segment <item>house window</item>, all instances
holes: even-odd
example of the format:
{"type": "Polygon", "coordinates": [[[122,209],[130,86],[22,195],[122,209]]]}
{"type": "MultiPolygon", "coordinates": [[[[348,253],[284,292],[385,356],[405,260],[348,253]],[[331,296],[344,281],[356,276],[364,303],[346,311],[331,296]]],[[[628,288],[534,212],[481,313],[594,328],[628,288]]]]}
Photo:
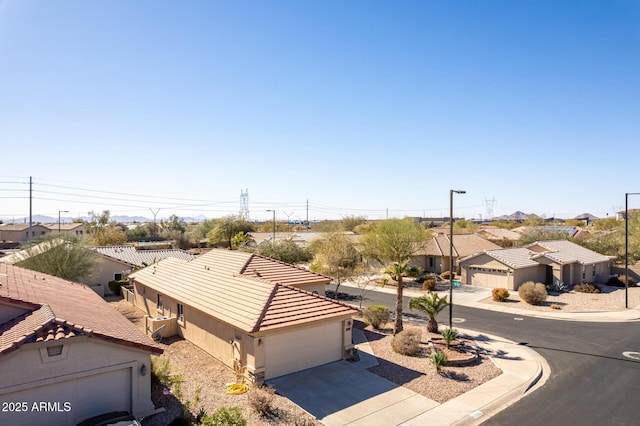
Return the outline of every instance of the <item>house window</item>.
{"type": "Polygon", "coordinates": [[[429,257],[429,267],[432,268],[434,267],[434,259],[433,257],[429,257]]]}
{"type": "Polygon", "coordinates": [[[157,294],[157,311],[162,313],[163,311],[162,298],[160,294],[157,294]]]}
{"type": "Polygon", "coordinates": [[[184,324],[184,320],[183,305],[179,303],[177,305],[177,322],[183,324],[184,324]]]}
{"type": "Polygon", "coordinates": [[[118,273],[114,274],[114,278],[117,282],[118,281],[122,280],[123,276],[121,273],[118,273]]]}
{"type": "Polygon", "coordinates": [[[582,279],[585,279],[585,275],[586,275],[584,271],[582,273],[582,279]]]}
{"type": "Polygon", "coordinates": [[[592,270],[592,277],[595,277],[596,275],[596,270],[595,265],[592,270]]]}

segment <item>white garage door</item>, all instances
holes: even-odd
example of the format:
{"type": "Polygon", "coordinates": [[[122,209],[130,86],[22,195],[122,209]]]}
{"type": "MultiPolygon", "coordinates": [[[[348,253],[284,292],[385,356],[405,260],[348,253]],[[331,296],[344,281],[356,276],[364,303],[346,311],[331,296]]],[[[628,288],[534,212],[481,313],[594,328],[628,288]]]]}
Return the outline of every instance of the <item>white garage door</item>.
{"type": "Polygon", "coordinates": [[[507,287],[507,278],[506,273],[498,272],[494,272],[478,270],[470,270],[469,273],[468,283],[471,285],[487,287],[493,288],[500,287],[507,287]]]}
{"type": "Polygon", "coordinates": [[[0,424],[23,425],[49,424],[54,425],[74,425],[89,417],[111,411],[131,411],[131,368],[117,370],[49,384],[30,389],[1,396],[1,401],[26,402],[28,408],[27,412],[0,413],[0,424]]]}
{"type": "Polygon", "coordinates": [[[269,379],[293,372],[320,365],[342,359],[342,322],[338,322],[314,327],[310,327],[290,332],[269,336],[264,339],[266,363],[265,379],[269,379]]]}

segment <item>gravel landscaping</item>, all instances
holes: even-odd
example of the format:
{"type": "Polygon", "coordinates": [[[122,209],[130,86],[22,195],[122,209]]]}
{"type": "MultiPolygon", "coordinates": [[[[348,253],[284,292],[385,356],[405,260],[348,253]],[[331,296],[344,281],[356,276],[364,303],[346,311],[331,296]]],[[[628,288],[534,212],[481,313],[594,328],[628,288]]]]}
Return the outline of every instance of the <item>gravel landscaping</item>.
{"type": "MultiPolygon", "coordinates": [[[[476,360],[466,366],[447,366],[443,368],[442,374],[438,374],[429,359],[431,349],[427,342],[431,339],[441,336],[433,334],[427,332],[424,323],[417,323],[409,321],[404,321],[404,329],[418,328],[422,333],[421,352],[416,356],[405,356],[392,351],[391,342],[393,338],[392,329],[374,330],[369,327],[364,328],[365,334],[374,353],[378,359],[379,365],[368,370],[393,382],[440,403],[445,402],[462,394],[498,376],[502,373],[485,354],[479,353],[476,360]]],[[[455,343],[463,343],[467,351],[461,353],[452,348],[448,350],[439,345],[435,349],[444,351],[450,360],[465,359],[475,352],[469,352],[470,347],[476,346],[474,342],[462,335],[455,343]]],[[[361,322],[356,322],[355,326],[364,326],[361,322]]]]}
{"type": "MultiPolygon", "coordinates": [[[[625,310],[625,289],[599,284],[602,293],[581,293],[577,292],[551,293],[547,298],[546,302],[540,305],[531,305],[521,300],[517,291],[509,291],[511,296],[504,302],[497,302],[489,298],[482,300],[482,303],[497,305],[520,309],[551,312],[555,311],[568,312],[591,312],[620,311],[625,310]]],[[[629,287],[628,295],[629,307],[633,308],[640,305],[640,287],[629,287]]]]}

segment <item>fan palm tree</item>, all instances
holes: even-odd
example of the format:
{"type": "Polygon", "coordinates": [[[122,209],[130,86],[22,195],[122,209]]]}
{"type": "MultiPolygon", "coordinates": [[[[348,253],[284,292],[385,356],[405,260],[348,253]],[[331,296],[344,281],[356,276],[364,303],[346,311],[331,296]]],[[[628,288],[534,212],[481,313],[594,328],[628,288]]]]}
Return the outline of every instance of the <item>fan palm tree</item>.
{"type": "Polygon", "coordinates": [[[443,310],[448,304],[446,295],[442,297],[433,292],[430,292],[426,295],[410,299],[409,306],[411,310],[418,310],[426,313],[429,317],[427,324],[427,331],[434,333],[438,333],[438,324],[435,318],[437,314],[443,310]]]}
{"type": "Polygon", "coordinates": [[[409,277],[416,276],[420,273],[419,268],[413,266],[409,266],[409,261],[404,261],[402,262],[393,262],[390,266],[385,269],[385,273],[389,275],[391,279],[397,282],[396,302],[394,328],[394,334],[397,334],[403,330],[402,314],[403,308],[403,277],[409,277]]]}

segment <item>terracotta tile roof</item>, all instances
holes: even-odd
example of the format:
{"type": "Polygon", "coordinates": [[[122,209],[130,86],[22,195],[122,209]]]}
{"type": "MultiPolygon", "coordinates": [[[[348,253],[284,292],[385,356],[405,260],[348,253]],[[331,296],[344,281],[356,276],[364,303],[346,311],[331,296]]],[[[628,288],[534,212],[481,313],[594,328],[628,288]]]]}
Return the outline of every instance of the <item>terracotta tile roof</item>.
{"type": "Polygon", "coordinates": [[[186,251],[177,249],[159,250],[137,250],[131,246],[103,246],[92,249],[102,256],[116,260],[127,264],[131,266],[137,266],[141,267],[147,265],[151,265],[163,259],[170,257],[188,260],[195,259],[194,255],[186,251]]]}
{"type": "MultiPolygon", "coordinates": [[[[454,257],[465,257],[477,252],[501,248],[498,245],[474,234],[454,234],[453,239],[453,245],[454,257]]],[[[426,242],[424,249],[424,254],[430,256],[438,256],[449,257],[450,243],[449,235],[439,235],[426,242]]]]}
{"type": "MultiPolygon", "coordinates": [[[[309,292],[289,286],[266,280],[251,273],[245,274],[240,273],[244,266],[251,263],[252,254],[235,251],[221,250],[214,250],[189,262],[170,258],[129,275],[133,280],[244,331],[254,333],[302,323],[323,320],[339,316],[348,317],[359,312],[355,308],[309,292]]],[[[287,270],[296,268],[290,265],[278,264],[278,268],[287,270]]],[[[312,277],[317,275],[303,270],[312,277]]]]}
{"type": "Polygon", "coordinates": [[[81,284],[73,283],[59,278],[6,264],[0,264],[0,310],[3,304],[21,308],[28,311],[0,325],[0,354],[10,351],[29,341],[44,341],[70,338],[79,335],[85,335],[102,339],[156,353],[162,353],[162,349],[140,330],[107,303],[92,290],[81,284]]]}

